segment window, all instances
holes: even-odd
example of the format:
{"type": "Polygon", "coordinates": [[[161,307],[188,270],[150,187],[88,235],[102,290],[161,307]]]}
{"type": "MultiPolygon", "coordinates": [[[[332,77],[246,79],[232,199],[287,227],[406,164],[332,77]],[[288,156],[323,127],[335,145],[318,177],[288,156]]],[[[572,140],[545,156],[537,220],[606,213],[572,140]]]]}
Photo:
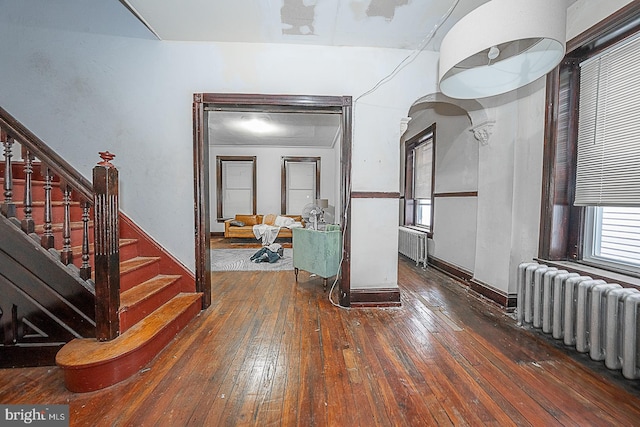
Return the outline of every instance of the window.
{"type": "Polygon", "coordinates": [[[217,220],[220,222],[233,217],[237,214],[256,214],[256,156],[216,156],[216,162],[217,208],[217,220]]]}
{"type": "Polygon", "coordinates": [[[281,166],[281,214],[293,214],[300,215],[307,204],[315,202],[315,200],[320,198],[320,157],[291,157],[283,156],[281,166]]]}
{"type": "Polygon", "coordinates": [[[589,262],[620,270],[634,271],[640,268],[640,207],[592,207],[587,207],[585,227],[585,241],[583,259],[589,262]]]}
{"type": "Polygon", "coordinates": [[[543,194],[541,218],[540,258],[551,260],[571,260],[622,273],[640,276],[640,173],[640,115],[640,5],[630,4],[597,26],[567,43],[567,54],[557,74],[550,74],[547,83],[548,104],[551,108],[547,117],[543,194]]]}
{"type": "Polygon", "coordinates": [[[435,142],[435,124],[407,141],[405,151],[405,224],[425,228],[432,232],[432,212],[434,164],[435,142]]]}
{"type": "Polygon", "coordinates": [[[580,92],[577,149],[575,206],[586,206],[585,216],[583,259],[591,263],[626,270],[640,268],[640,252],[638,248],[638,236],[640,232],[640,176],[640,121],[638,115],[640,107],[640,38],[637,34],[580,63],[580,92]]]}

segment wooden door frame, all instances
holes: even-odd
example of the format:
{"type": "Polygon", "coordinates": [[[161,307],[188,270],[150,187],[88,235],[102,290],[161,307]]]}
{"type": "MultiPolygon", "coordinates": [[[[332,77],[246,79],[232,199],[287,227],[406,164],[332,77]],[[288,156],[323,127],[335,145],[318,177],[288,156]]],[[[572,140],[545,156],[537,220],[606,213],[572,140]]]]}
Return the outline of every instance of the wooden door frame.
{"type": "Polygon", "coordinates": [[[206,308],[211,304],[212,294],[212,277],[209,241],[210,237],[209,160],[208,129],[204,107],[214,105],[222,110],[245,106],[255,109],[262,107],[268,110],[294,112],[322,112],[340,114],[342,131],[340,192],[343,241],[343,256],[339,284],[339,305],[346,307],[350,306],[350,219],[352,147],[352,97],[346,96],[273,95],[255,94],[211,93],[194,93],[192,111],[193,117],[193,144],[194,194],[196,291],[203,293],[202,308],[206,308]]]}

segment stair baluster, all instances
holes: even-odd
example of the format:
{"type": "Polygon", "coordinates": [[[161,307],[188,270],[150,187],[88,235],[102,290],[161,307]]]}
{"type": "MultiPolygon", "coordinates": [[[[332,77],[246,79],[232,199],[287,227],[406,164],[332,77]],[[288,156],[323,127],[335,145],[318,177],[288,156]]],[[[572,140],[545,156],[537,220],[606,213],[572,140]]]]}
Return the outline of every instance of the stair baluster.
{"type": "Polygon", "coordinates": [[[63,245],[60,257],[63,264],[68,265],[72,263],[73,259],[73,254],[71,244],[71,226],[70,215],[71,193],[72,189],[68,184],[64,183],[62,186],[63,196],[64,215],[63,224],[63,245]]]}
{"type": "Polygon", "coordinates": [[[52,230],[52,202],[51,195],[53,175],[51,169],[47,166],[43,164],[42,171],[45,179],[44,188],[45,197],[43,235],[41,238],[41,246],[47,249],[54,248],[54,236],[52,230]]]}
{"type": "Polygon", "coordinates": [[[83,212],[82,215],[83,228],[82,251],[82,264],[80,270],[80,275],[83,280],[88,280],[91,276],[91,267],[89,261],[90,257],[89,252],[89,218],[90,204],[87,200],[82,203],[83,212]]]}
{"type": "Polygon", "coordinates": [[[16,216],[16,207],[12,200],[13,192],[13,179],[11,158],[13,157],[12,152],[12,147],[14,142],[13,138],[8,136],[4,130],[0,129],[0,139],[2,140],[4,148],[5,167],[4,174],[4,195],[5,199],[3,203],[0,207],[2,214],[9,218],[16,216]]]}
{"type": "Polygon", "coordinates": [[[22,154],[25,164],[24,168],[25,176],[24,199],[24,217],[21,223],[21,228],[25,233],[30,234],[34,232],[35,228],[35,223],[32,216],[33,209],[32,184],[33,165],[34,155],[25,147],[23,147],[22,154]]]}

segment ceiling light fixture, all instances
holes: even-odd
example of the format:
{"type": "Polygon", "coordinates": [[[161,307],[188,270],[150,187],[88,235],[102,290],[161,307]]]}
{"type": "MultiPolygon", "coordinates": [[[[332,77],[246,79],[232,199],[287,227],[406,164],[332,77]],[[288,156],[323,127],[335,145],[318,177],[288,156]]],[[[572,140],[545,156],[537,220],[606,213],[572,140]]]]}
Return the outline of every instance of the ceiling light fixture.
{"type": "Polygon", "coordinates": [[[472,99],[498,95],[526,85],[545,75],[559,64],[565,53],[566,31],[566,2],[561,0],[491,0],[472,11],[457,22],[444,37],[441,45],[439,71],[441,92],[449,97],[461,99],[472,99]]]}
{"type": "Polygon", "coordinates": [[[265,115],[261,115],[259,116],[243,116],[238,120],[235,121],[231,124],[237,129],[256,134],[274,134],[281,130],[278,125],[273,123],[269,117],[265,115]]]}

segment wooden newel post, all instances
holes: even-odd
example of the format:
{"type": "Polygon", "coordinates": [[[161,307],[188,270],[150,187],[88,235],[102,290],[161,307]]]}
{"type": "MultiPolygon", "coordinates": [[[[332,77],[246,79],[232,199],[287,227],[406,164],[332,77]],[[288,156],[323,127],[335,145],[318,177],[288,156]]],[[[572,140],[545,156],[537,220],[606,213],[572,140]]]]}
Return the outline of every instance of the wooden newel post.
{"type": "Polygon", "coordinates": [[[118,207],[118,171],[110,161],[116,156],[108,152],[99,152],[102,159],[93,169],[93,182],[95,198],[94,203],[94,241],[95,253],[94,257],[96,302],[96,338],[100,341],[106,341],[116,338],[119,334],[119,319],[118,314],[120,303],[119,240],[118,207]]]}

